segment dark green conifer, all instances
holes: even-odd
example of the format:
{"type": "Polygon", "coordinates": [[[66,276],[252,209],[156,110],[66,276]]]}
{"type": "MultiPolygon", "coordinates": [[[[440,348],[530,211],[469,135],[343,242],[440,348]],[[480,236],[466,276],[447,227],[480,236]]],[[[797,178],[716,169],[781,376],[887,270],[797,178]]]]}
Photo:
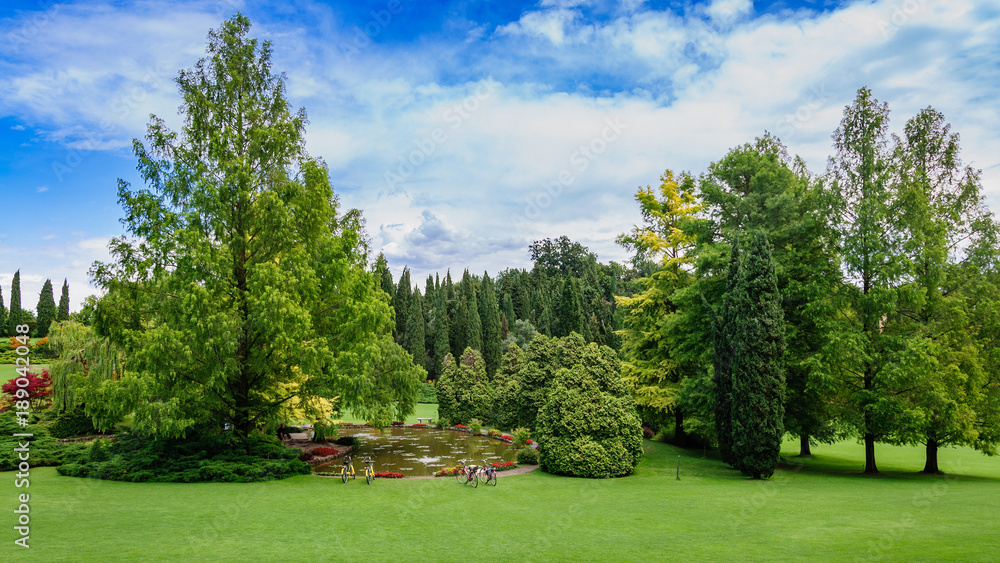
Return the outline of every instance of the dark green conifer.
{"type": "Polygon", "coordinates": [[[69,319],[69,293],[68,282],[65,278],[63,285],[56,318],[57,321],[65,321],[69,319]]]}
{"type": "Polygon", "coordinates": [[[50,325],[55,319],[57,313],[52,284],[50,279],[47,278],[39,295],[39,300],[36,307],[37,323],[35,334],[36,337],[41,338],[47,336],[50,325]]]}
{"type": "Polygon", "coordinates": [[[495,293],[494,284],[488,274],[484,272],[482,284],[482,294],[479,300],[479,311],[482,322],[483,353],[487,374],[492,382],[501,363],[501,331],[500,312],[495,293]]]}

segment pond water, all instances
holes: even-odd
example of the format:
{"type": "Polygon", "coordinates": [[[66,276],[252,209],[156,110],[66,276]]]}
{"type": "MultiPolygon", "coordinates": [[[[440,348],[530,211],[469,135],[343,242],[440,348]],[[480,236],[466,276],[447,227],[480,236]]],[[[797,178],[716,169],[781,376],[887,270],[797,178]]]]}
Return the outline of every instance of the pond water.
{"type": "MultiPolygon", "coordinates": [[[[467,433],[427,428],[412,428],[394,427],[382,430],[367,428],[349,428],[340,430],[340,436],[354,435],[362,442],[353,454],[355,470],[362,475],[364,463],[360,460],[367,455],[371,455],[376,472],[398,472],[408,476],[429,476],[444,468],[459,465],[459,460],[473,460],[468,463],[512,461],[515,454],[508,444],[482,436],[473,436],[467,433]]],[[[318,472],[326,471],[339,472],[342,461],[336,460],[330,463],[316,466],[314,470],[318,472]]]]}

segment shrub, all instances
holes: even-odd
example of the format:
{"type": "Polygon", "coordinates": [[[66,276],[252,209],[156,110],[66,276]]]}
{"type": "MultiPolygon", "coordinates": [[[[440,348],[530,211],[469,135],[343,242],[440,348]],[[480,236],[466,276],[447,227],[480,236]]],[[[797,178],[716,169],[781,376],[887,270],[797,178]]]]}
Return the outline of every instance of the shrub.
{"type": "Polygon", "coordinates": [[[305,462],[312,460],[315,456],[313,453],[307,452],[302,452],[298,457],[299,460],[305,462]]]}
{"type": "Polygon", "coordinates": [[[91,418],[87,416],[82,406],[79,406],[74,409],[59,414],[49,428],[49,433],[56,438],[68,438],[96,434],[100,432],[94,426],[91,418]]]}
{"type": "Polygon", "coordinates": [[[43,425],[32,423],[23,427],[16,422],[16,416],[14,412],[0,413],[0,471],[12,471],[18,468],[20,462],[19,453],[14,450],[24,443],[29,443],[30,451],[30,467],[57,466],[66,463],[85,461],[92,446],[81,442],[61,443],[47,433],[43,425]],[[23,433],[32,434],[32,437],[14,437],[14,433],[23,433]]]}
{"type": "Polygon", "coordinates": [[[418,423],[411,425],[411,427],[418,428],[426,428],[427,426],[427,424],[421,423],[418,423]]]}
{"type": "Polygon", "coordinates": [[[530,447],[525,447],[517,450],[516,459],[518,464],[529,465],[539,465],[539,455],[538,451],[530,447]]]}
{"type": "Polygon", "coordinates": [[[523,447],[526,443],[527,444],[530,437],[530,431],[526,428],[521,427],[516,429],[512,432],[513,438],[512,438],[514,447],[517,448],[523,447]]]}
{"type": "Polygon", "coordinates": [[[93,443],[88,453],[88,462],[92,463],[99,462],[103,462],[108,460],[108,453],[105,448],[103,439],[96,439],[93,443]]]}
{"type": "Polygon", "coordinates": [[[438,477],[449,476],[455,476],[461,471],[461,467],[452,467],[450,468],[444,468],[434,475],[438,477]]]}
{"type": "Polygon", "coordinates": [[[418,392],[417,403],[432,404],[438,403],[437,393],[434,386],[425,382],[421,386],[418,392]]]}
{"type": "Polygon", "coordinates": [[[653,438],[655,434],[654,431],[650,428],[646,426],[642,427],[643,437],[648,440],[654,439],[653,438]]]}
{"type": "Polygon", "coordinates": [[[480,353],[468,347],[457,361],[450,355],[445,358],[443,372],[436,386],[439,412],[442,417],[458,423],[466,423],[474,418],[484,419],[488,416],[492,407],[492,395],[483,359],[480,353]]]}
{"type": "Polygon", "coordinates": [[[404,426],[404,422],[398,421],[392,421],[391,424],[391,426],[396,427],[400,427],[404,426]]]}
{"type": "Polygon", "coordinates": [[[492,428],[488,430],[487,435],[491,438],[500,438],[503,434],[498,430],[492,428]]]}
{"type": "Polygon", "coordinates": [[[482,422],[478,419],[470,419],[469,425],[469,429],[473,435],[477,435],[480,433],[482,426],[482,422]]]}
{"type": "Polygon", "coordinates": [[[327,447],[318,447],[311,450],[310,451],[313,455],[319,457],[323,457],[337,454],[338,452],[336,449],[327,447]]]}
{"type": "Polygon", "coordinates": [[[438,428],[447,428],[451,426],[450,420],[449,420],[445,418],[440,418],[435,421],[435,426],[438,428]]]}
{"type": "Polygon", "coordinates": [[[360,444],[360,440],[354,436],[345,436],[337,439],[334,443],[338,445],[356,447],[360,444]]]}
{"type": "Polygon", "coordinates": [[[92,446],[90,454],[95,460],[63,465],[56,469],[61,475],[136,482],[247,482],[277,479],[299,474],[310,474],[311,467],[297,458],[302,452],[284,447],[277,438],[258,434],[239,442],[232,442],[229,436],[201,435],[191,432],[187,438],[171,439],[154,439],[130,433],[119,434],[110,446],[92,446]],[[95,451],[104,448],[107,456],[106,461],[98,461],[95,451]]]}

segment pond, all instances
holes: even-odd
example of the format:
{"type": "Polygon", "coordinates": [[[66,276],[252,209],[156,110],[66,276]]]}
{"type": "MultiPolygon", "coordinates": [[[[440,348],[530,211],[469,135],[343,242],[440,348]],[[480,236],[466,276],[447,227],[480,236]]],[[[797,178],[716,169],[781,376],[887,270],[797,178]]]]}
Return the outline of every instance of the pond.
{"type": "MultiPolygon", "coordinates": [[[[482,436],[474,436],[462,432],[424,428],[393,427],[382,430],[367,428],[349,428],[340,430],[340,436],[355,435],[361,443],[354,453],[354,465],[357,472],[362,473],[364,456],[371,455],[376,472],[399,472],[406,476],[430,476],[444,468],[459,465],[462,458],[478,465],[482,461],[492,462],[513,460],[515,454],[508,444],[482,436]]],[[[337,460],[330,463],[316,466],[314,470],[318,472],[327,471],[338,472],[343,461],[337,460]]]]}

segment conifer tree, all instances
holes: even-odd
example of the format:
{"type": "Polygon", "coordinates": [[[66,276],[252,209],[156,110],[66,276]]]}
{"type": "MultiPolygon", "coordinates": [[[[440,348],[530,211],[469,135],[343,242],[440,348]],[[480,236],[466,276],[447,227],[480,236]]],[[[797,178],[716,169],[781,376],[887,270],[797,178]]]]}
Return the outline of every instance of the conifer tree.
{"type": "MultiPolygon", "coordinates": [[[[64,283],[63,285],[56,318],[57,321],[65,321],[69,319],[69,293],[68,282],[64,277],[64,283]]],[[[2,324],[1,320],[0,324],[2,324]]]]}
{"type": "Polygon", "coordinates": [[[396,331],[395,336],[398,342],[403,342],[411,300],[412,286],[410,279],[410,273],[408,267],[404,267],[403,273],[402,273],[396,288],[392,303],[396,313],[396,331]]]}
{"type": "Polygon", "coordinates": [[[20,271],[18,270],[14,275],[12,282],[11,293],[11,299],[9,311],[7,317],[7,332],[10,336],[16,334],[16,327],[23,323],[23,312],[21,308],[20,271]]]}
{"type": "Polygon", "coordinates": [[[506,319],[508,327],[513,326],[515,321],[517,320],[515,315],[514,308],[510,293],[504,293],[502,299],[501,312],[506,319]]]}
{"type": "Polygon", "coordinates": [[[5,335],[1,333],[5,333],[7,328],[7,310],[4,304],[3,296],[2,292],[2,288],[0,288],[0,337],[5,335]]]}
{"type": "Polygon", "coordinates": [[[742,288],[743,269],[741,264],[740,239],[735,237],[732,243],[727,278],[727,288],[720,317],[714,324],[714,349],[715,417],[716,433],[719,446],[720,458],[729,465],[734,465],[732,426],[732,367],[735,344],[735,325],[737,292],[742,288]]]}
{"type": "Polygon", "coordinates": [[[50,279],[46,279],[41,290],[38,303],[36,308],[37,324],[35,333],[36,337],[41,338],[47,336],[49,327],[55,318],[57,313],[54,297],[52,284],[50,279]]]}
{"type": "Polygon", "coordinates": [[[584,331],[580,309],[580,295],[578,283],[576,278],[566,277],[563,284],[561,296],[558,306],[558,312],[556,323],[555,335],[560,337],[567,336],[572,332],[576,332],[583,335],[584,331]]]}
{"type": "Polygon", "coordinates": [[[757,479],[771,477],[778,462],[784,431],[783,423],[785,394],[784,357],[785,347],[783,311],[769,243],[764,232],[758,231],[752,235],[742,265],[745,273],[738,277],[739,283],[732,302],[735,307],[735,343],[731,374],[732,452],[735,465],[744,475],[757,479]]]}
{"type": "Polygon", "coordinates": [[[425,323],[422,311],[423,307],[422,300],[421,291],[417,290],[411,295],[410,304],[404,336],[403,347],[413,356],[413,360],[416,365],[423,367],[426,364],[425,323]]]}
{"type": "Polygon", "coordinates": [[[439,377],[443,372],[443,363],[450,351],[450,328],[447,313],[447,306],[446,291],[438,290],[435,295],[434,320],[433,346],[434,372],[435,377],[439,377]]]}
{"type": "Polygon", "coordinates": [[[493,282],[488,273],[484,272],[482,287],[482,295],[479,301],[479,310],[482,323],[483,345],[483,354],[488,377],[493,380],[501,362],[501,332],[500,311],[498,306],[493,282]]]}
{"type": "Polygon", "coordinates": [[[470,284],[470,290],[468,298],[467,311],[468,316],[467,331],[467,346],[477,351],[483,351],[483,324],[480,315],[476,288],[470,284]]]}

